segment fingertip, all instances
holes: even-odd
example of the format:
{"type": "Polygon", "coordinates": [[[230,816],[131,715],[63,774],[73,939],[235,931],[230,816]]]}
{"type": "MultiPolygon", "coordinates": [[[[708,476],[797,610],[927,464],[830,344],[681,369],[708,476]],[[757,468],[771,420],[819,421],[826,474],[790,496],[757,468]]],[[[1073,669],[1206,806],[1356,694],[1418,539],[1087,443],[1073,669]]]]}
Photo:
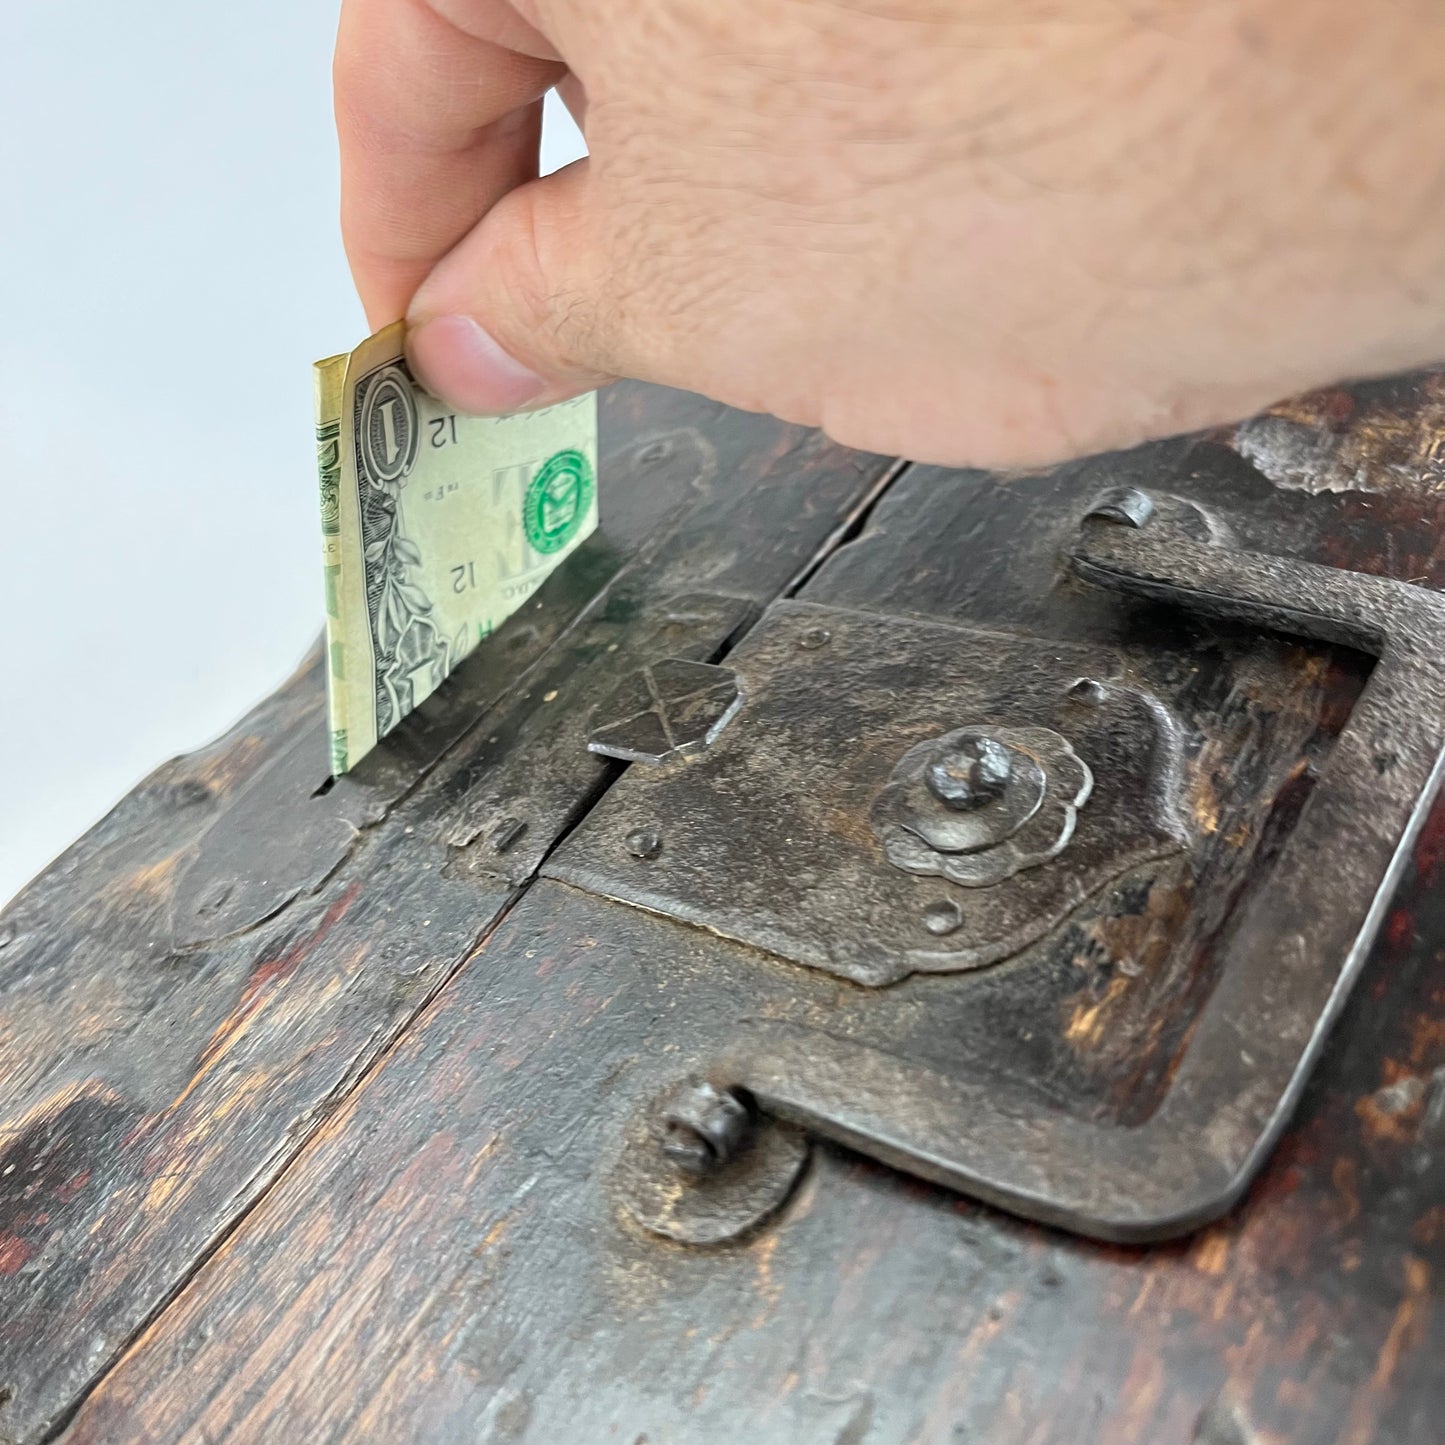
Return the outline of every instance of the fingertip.
{"type": "Polygon", "coordinates": [[[433,317],[410,329],[407,340],[407,357],[414,375],[433,395],[459,410],[473,415],[502,415],[538,405],[548,390],[548,382],[509,354],[472,316],[454,314],[433,317]]]}

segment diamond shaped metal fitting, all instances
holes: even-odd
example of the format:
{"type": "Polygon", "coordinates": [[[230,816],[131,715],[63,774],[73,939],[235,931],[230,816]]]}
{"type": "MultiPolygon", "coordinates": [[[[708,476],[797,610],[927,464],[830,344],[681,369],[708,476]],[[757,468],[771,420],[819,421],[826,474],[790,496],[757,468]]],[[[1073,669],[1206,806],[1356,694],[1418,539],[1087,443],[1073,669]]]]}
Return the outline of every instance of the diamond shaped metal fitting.
{"type": "Polygon", "coordinates": [[[601,719],[588,738],[589,751],[624,761],[658,764],[669,758],[703,748],[713,741],[736,713],[743,699],[737,675],[727,667],[670,657],[632,673],[599,705],[596,716],[601,719]]]}

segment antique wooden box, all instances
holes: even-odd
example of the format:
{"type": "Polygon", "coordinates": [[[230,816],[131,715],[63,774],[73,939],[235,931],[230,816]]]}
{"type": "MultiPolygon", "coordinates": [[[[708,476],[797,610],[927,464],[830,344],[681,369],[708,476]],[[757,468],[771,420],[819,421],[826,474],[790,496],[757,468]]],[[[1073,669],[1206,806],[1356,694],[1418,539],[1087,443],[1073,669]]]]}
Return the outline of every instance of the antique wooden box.
{"type": "Polygon", "coordinates": [[[1445,809],[1433,809],[1445,736],[1445,377],[1424,375],[1312,396],[1233,428],[1025,476],[949,471],[847,452],[812,434],[658,389],[618,386],[604,397],[603,529],[355,773],[326,778],[323,683],[313,662],[217,744],[162,767],[0,914],[0,1442],[615,1442],[621,1445],[973,1445],[1427,1445],[1445,1418],[1445,809]]]}

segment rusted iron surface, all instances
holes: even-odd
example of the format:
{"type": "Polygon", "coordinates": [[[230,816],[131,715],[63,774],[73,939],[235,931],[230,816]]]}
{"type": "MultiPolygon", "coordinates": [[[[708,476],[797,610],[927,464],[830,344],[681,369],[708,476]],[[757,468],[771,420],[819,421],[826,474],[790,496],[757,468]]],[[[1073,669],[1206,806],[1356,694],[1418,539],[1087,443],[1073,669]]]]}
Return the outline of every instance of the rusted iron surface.
{"type": "Polygon", "coordinates": [[[775,608],[729,660],[746,700],[726,734],[695,758],[632,771],[594,811],[548,866],[554,875],[872,986],[893,983],[913,972],[951,972],[997,963],[1040,939],[1100,889],[1184,847],[1175,726],[1161,704],[1118,676],[1123,659],[1106,649],[1036,645],[1026,639],[793,602],[775,608]],[[973,724],[1006,720],[997,738],[1027,737],[1014,785],[994,805],[959,814],[932,798],[921,778],[932,751],[973,724]],[[639,868],[618,842],[643,827],[656,827],[664,840],[655,860],[639,868]],[[934,852],[919,834],[931,824],[970,835],[969,852],[934,852]],[[1080,705],[1073,691],[1079,677],[1093,672],[1112,680],[1097,704],[1080,705]],[[961,910],[956,926],[944,932],[928,922],[930,904],[950,900],[961,910]],[[1096,765],[1090,773],[1055,727],[1065,730],[1096,765]],[[803,640],[824,629],[828,646],[809,650],[803,640]],[[915,794],[930,800],[934,812],[923,820],[915,794]],[[1087,777],[1087,806],[1074,807],[1087,777]]]}

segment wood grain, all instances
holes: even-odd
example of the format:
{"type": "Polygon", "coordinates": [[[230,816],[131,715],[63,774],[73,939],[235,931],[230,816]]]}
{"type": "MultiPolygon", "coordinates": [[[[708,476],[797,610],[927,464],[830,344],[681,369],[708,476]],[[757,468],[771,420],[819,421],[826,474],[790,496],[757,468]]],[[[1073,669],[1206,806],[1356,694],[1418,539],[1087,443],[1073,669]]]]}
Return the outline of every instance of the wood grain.
{"type": "MultiPolygon", "coordinates": [[[[1434,949],[1414,946],[1413,930],[1445,927],[1436,877],[1421,868],[1393,925],[1364,983],[1369,1001],[1338,1035],[1296,1127],[1245,1208],[1188,1244],[1142,1251],[1099,1248],[1021,1224],[827,1146],[781,1219],[744,1246],[695,1251],[640,1234],[616,1206],[608,1187],[618,1124],[675,1070],[674,1041],[705,1029],[686,986],[709,949],[698,931],[540,883],[172,1309],[87,1402],[65,1445],[179,1440],[369,1442],[646,1440],[691,1445],[731,1438],[833,1445],[872,1441],[1184,1445],[1187,1441],[1426,1442],[1438,1439],[1442,1165],[1440,983],[1434,949]]],[[[1426,847],[1445,844],[1443,812],[1426,847]]]]}

